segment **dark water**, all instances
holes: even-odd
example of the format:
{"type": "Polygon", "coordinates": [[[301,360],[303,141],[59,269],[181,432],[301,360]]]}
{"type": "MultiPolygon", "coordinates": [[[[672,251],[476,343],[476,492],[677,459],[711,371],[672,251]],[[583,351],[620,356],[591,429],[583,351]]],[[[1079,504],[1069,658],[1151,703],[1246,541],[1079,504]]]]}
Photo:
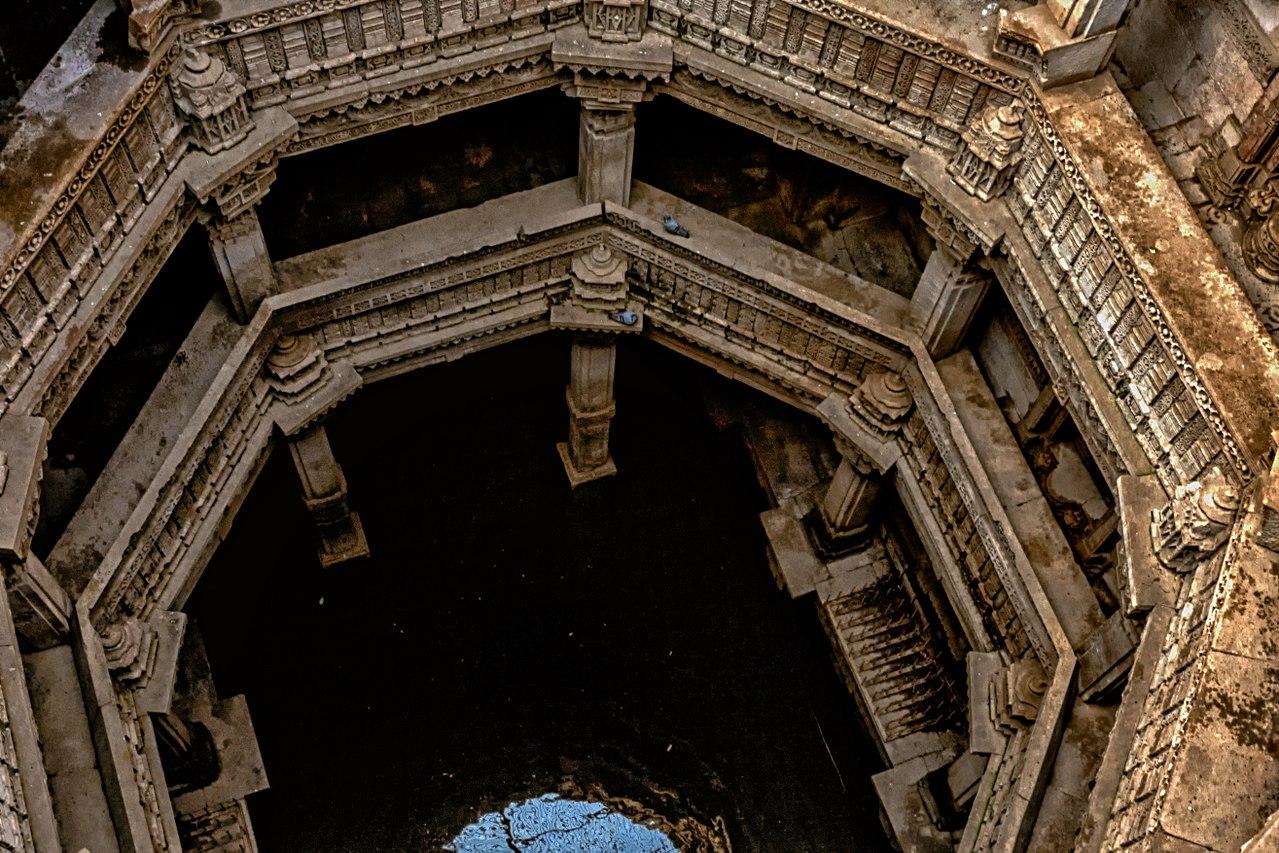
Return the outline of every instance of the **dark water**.
{"type": "Polygon", "coordinates": [[[777,592],[767,568],[757,514],[763,506],[745,450],[734,435],[713,430],[702,408],[698,383],[712,378],[701,369],[643,342],[623,347],[618,362],[617,477],[570,492],[553,444],[566,434],[567,339],[550,334],[370,387],[331,418],[330,433],[367,531],[374,558],[323,571],[314,557],[312,536],[287,453],[275,453],[191,602],[222,694],[246,693],[273,788],[249,800],[262,850],[434,850],[483,813],[548,792],[591,792],[624,799],[670,821],[725,828],[736,850],[872,850],[886,847],[869,775],[881,769],[834,669],[812,609],[777,592]]]}

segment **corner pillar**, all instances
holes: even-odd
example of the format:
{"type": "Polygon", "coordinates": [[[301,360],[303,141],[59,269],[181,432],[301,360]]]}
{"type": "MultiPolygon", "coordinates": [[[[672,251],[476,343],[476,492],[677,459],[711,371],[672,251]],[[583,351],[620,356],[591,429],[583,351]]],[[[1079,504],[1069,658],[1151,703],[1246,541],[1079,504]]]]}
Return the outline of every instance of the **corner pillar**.
{"type": "Polygon", "coordinates": [[[304,500],[315,521],[320,537],[319,557],[323,566],[328,567],[347,560],[368,556],[369,550],[360,518],[347,504],[347,484],[343,473],[334,455],[324,425],[316,425],[303,430],[288,440],[288,445],[302,485],[304,500]]]}
{"type": "Polygon", "coordinates": [[[568,441],[556,445],[572,487],[615,474],[617,469],[609,450],[609,428],[614,415],[613,382],[617,342],[613,336],[585,334],[579,337],[572,343],[570,379],[566,394],[570,417],[568,441]]]}
{"type": "Polygon", "coordinates": [[[1132,0],[1044,0],[1037,5],[1011,12],[1001,9],[995,52],[1019,64],[1035,67],[1045,88],[1090,79],[1105,67],[1113,51],[1117,32],[1132,0]]]}
{"type": "Polygon", "coordinates": [[[937,248],[930,256],[910,303],[911,316],[930,354],[937,359],[954,353],[960,346],[989,288],[991,274],[969,260],[962,259],[947,249],[937,248]]]}
{"type": "Polygon", "coordinates": [[[256,209],[251,207],[230,218],[215,217],[206,224],[212,252],[227,289],[228,296],[235,316],[242,323],[247,323],[263,299],[277,292],[276,278],[256,209]]]}
{"type": "Polygon", "coordinates": [[[586,205],[610,200],[626,206],[629,202],[635,135],[635,112],[631,104],[619,105],[613,108],[603,108],[589,101],[583,101],[580,114],[578,190],[580,200],[586,205]]]}

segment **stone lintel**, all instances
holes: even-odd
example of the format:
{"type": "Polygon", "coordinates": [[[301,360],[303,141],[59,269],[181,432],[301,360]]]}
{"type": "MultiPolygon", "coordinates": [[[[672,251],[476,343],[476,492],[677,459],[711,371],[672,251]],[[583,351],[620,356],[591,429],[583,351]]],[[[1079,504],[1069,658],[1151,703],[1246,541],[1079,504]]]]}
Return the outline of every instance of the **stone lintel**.
{"type": "Polygon", "coordinates": [[[637,334],[643,331],[644,324],[642,311],[638,305],[630,308],[636,317],[636,322],[629,326],[611,316],[614,312],[582,306],[566,302],[553,305],[550,312],[550,328],[591,333],[620,334],[637,334]]]}
{"type": "Polygon", "coordinates": [[[808,530],[802,519],[796,516],[789,506],[780,506],[760,514],[760,519],[765,533],[770,567],[779,586],[793,598],[798,598],[815,591],[818,579],[825,575],[825,565],[816,555],[808,536],[808,530]]]}
{"type": "Polygon", "coordinates": [[[1117,479],[1117,507],[1119,514],[1121,540],[1124,544],[1120,568],[1122,610],[1129,618],[1145,613],[1154,607],[1171,603],[1175,598],[1176,578],[1160,562],[1156,554],[1151,531],[1151,513],[1168,499],[1155,474],[1135,475],[1125,474],[1117,479]]]}
{"type": "Polygon", "coordinates": [[[209,729],[218,754],[220,769],[217,779],[208,786],[182,794],[173,800],[174,809],[183,814],[195,813],[267,789],[269,783],[245,697],[237,695],[214,703],[211,707],[193,709],[192,721],[200,723],[209,729]]]}
{"type": "Polygon", "coordinates": [[[669,80],[674,62],[672,40],[667,36],[651,30],[636,42],[608,42],[590,38],[584,26],[575,25],[557,30],[551,52],[552,61],[557,68],[563,67],[579,72],[613,76],[636,81],[642,85],[645,80],[669,80]]]}
{"type": "Polygon", "coordinates": [[[969,711],[969,752],[981,754],[990,754],[998,752],[1003,748],[1005,737],[996,726],[991,704],[990,691],[992,682],[1004,669],[1003,655],[998,652],[984,652],[970,651],[967,656],[969,711]]]}
{"type": "Polygon", "coordinates": [[[26,559],[38,512],[39,488],[50,429],[48,422],[42,417],[26,416],[11,412],[0,419],[0,559],[21,564],[26,559]]]}
{"type": "Polygon", "coordinates": [[[46,649],[63,642],[70,633],[71,599],[35,554],[28,551],[26,561],[9,565],[6,581],[9,602],[17,632],[31,650],[46,649]]]}

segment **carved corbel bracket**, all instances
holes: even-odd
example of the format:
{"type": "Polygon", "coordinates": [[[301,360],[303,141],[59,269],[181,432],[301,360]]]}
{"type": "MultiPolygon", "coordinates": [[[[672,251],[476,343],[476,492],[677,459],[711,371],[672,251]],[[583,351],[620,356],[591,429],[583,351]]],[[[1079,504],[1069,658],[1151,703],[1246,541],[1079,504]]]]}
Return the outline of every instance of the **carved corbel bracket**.
{"type": "Polygon", "coordinates": [[[255,126],[248,107],[245,85],[226,66],[223,61],[200,48],[187,47],[170,82],[178,112],[185,118],[193,141],[208,154],[214,154],[231,147],[248,136],[255,126]]]}
{"type": "Polygon", "coordinates": [[[626,277],[629,266],[629,258],[603,241],[573,255],[570,269],[570,290],[565,301],[551,305],[551,327],[590,333],[639,333],[643,327],[642,305],[629,303],[626,277]]]}
{"type": "Polygon", "coordinates": [[[1021,161],[1026,118],[1025,106],[1020,102],[1015,100],[1009,104],[987,106],[962,132],[960,144],[948,163],[947,170],[955,184],[970,195],[987,202],[1002,195],[1009,185],[1017,166],[1021,161]]]}
{"type": "Polygon", "coordinates": [[[278,403],[275,421],[283,435],[292,436],[317,422],[357,388],[362,381],[357,371],[345,362],[331,363],[309,334],[282,334],[265,363],[264,374],[278,403]]]}
{"type": "Polygon", "coordinates": [[[108,668],[117,684],[135,692],[139,712],[167,714],[171,709],[180,648],[188,619],[183,612],[159,612],[147,621],[132,616],[107,626],[100,636],[108,668]]]}
{"type": "Polygon", "coordinates": [[[1205,479],[1176,486],[1171,500],[1151,512],[1151,536],[1159,560],[1167,568],[1178,573],[1189,573],[1219,549],[1228,539],[1241,505],[1240,491],[1225,478],[1216,468],[1205,479]]]}
{"type": "Polygon", "coordinates": [[[653,98],[651,83],[670,81],[674,65],[673,47],[669,37],[652,32],[634,41],[620,42],[601,41],[589,35],[585,27],[569,27],[558,31],[552,49],[552,61],[557,71],[568,70],[573,72],[573,80],[563,85],[567,95],[581,99],[587,108],[605,110],[632,109],[636,104],[653,98]]]}
{"type": "Polygon", "coordinates": [[[832,431],[842,454],[861,470],[878,475],[886,474],[903,454],[899,441],[900,431],[914,404],[904,377],[888,370],[869,374],[849,396],[831,394],[818,407],[818,415],[832,431]]]}

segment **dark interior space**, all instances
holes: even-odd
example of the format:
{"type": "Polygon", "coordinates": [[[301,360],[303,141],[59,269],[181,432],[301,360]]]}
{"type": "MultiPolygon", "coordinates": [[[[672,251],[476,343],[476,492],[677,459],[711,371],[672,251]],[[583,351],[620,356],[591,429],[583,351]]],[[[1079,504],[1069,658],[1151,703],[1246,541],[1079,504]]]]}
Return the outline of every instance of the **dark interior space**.
{"type": "Polygon", "coordinates": [[[578,104],[555,90],[520,97],[442,118],[431,123],[380,134],[282,160],[277,179],[260,207],[264,231],[273,258],[288,257],[460,208],[471,207],[496,198],[576,175],[577,165],[578,104]],[[512,128],[537,128],[535,133],[512,133],[512,128]]]}
{"type": "Polygon", "coordinates": [[[762,234],[903,295],[912,293],[932,245],[922,225],[918,200],[812,156],[775,145],[770,140],[667,97],[659,97],[639,109],[634,166],[634,179],[646,182],[732,220],[762,234]]]}
{"type": "Polygon", "coordinates": [[[205,230],[192,227],[180,241],[133,312],[119,341],[108,349],[52,432],[41,490],[41,510],[33,547],[37,554],[45,554],[51,549],[145,404],[178,349],[214,293],[221,293],[222,281],[209,250],[205,230]]]}
{"type": "Polygon", "coordinates": [[[554,447],[566,432],[567,338],[545,335],[368,387],[326,422],[374,556],[327,571],[321,570],[288,453],[275,451],[187,608],[203,635],[221,696],[246,693],[272,788],[249,799],[262,850],[436,850],[483,813],[550,792],[608,802],[626,813],[659,821],[682,849],[708,849],[718,826],[737,850],[886,850],[870,775],[882,768],[830,659],[830,649],[809,603],[792,601],[772,582],[757,514],[764,506],[745,447],[735,433],[715,431],[703,405],[702,384],[724,380],[646,342],[619,348],[613,450],[620,474],[572,492],[554,447]]]}

